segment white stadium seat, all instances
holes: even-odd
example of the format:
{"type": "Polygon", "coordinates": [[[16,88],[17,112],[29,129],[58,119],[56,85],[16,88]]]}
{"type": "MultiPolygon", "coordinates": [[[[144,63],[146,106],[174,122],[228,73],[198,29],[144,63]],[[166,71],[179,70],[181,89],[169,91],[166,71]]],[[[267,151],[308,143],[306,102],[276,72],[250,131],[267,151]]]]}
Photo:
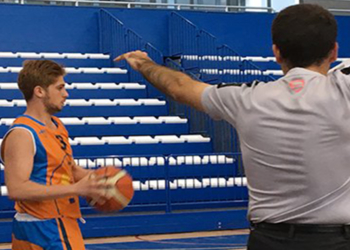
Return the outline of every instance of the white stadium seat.
{"type": "Polygon", "coordinates": [[[182,118],[177,116],[161,116],[163,117],[159,117],[158,119],[165,123],[187,123],[187,119],[186,118],[182,118]]]}
{"type": "Polygon", "coordinates": [[[134,121],[135,120],[138,122],[136,123],[147,124],[161,124],[162,122],[161,120],[156,118],[156,117],[149,116],[145,116],[143,117],[134,117],[134,121]]]}
{"type": "Polygon", "coordinates": [[[284,75],[283,71],[281,70],[267,70],[263,73],[266,74],[268,74],[281,76],[284,75]]]}
{"type": "Polygon", "coordinates": [[[119,103],[118,102],[117,100],[103,99],[92,99],[90,100],[89,100],[93,105],[98,106],[115,106],[119,103]]]}
{"type": "Polygon", "coordinates": [[[79,53],[63,53],[64,57],[68,59],[88,59],[88,55],[83,54],[79,53]]]}
{"type": "Polygon", "coordinates": [[[73,117],[69,117],[67,118],[63,117],[59,119],[66,125],[84,125],[85,122],[82,120],[78,118],[73,117]]]}
{"type": "Polygon", "coordinates": [[[96,83],[96,86],[100,89],[122,89],[122,87],[117,84],[113,83],[96,83]]]}
{"type": "Polygon", "coordinates": [[[78,142],[74,140],[73,141],[70,137],[69,140],[69,142],[71,146],[79,145],[78,144],[78,142]]]}
{"type": "Polygon", "coordinates": [[[8,52],[0,52],[0,58],[18,58],[18,55],[16,53],[8,52]]]}
{"type": "Polygon", "coordinates": [[[18,89],[18,84],[16,83],[0,83],[0,89],[18,89]]]}
{"type": "Polygon", "coordinates": [[[47,53],[40,53],[41,57],[47,59],[61,59],[65,58],[65,55],[64,54],[56,53],[49,52],[47,53]]]}
{"type": "Polygon", "coordinates": [[[85,55],[90,59],[109,59],[110,57],[111,56],[103,54],[97,53],[86,53],[85,55]]]}
{"type": "Polygon", "coordinates": [[[10,126],[13,122],[15,119],[13,118],[3,118],[0,120],[0,124],[3,125],[10,126]]]}
{"type": "Polygon", "coordinates": [[[23,58],[29,58],[38,59],[42,57],[41,54],[32,52],[19,52],[17,53],[16,53],[18,57],[23,58]]]}
{"type": "Polygon", "coordinates": [[[111,121],[106,119],[107,118],[101,117],[89,117],[81,119],[87,124],[92,125],[110,125],[111,123],[111,121]]]}
{"type": "Polygon", "coordinates": [[[92,102],[90,100],[88,101],[84,99],[73,99],[69,100],[70,99],[66,100],[66,105],[73,106],[91,106],[92,104],[92,102]]]}
{"type": "Polygon", "coordinates": [[[145,89],[146,87],[146,85],[142,85],[138,83],[119,83],[118,86],[125,89],[145,89]]]}
{"type": "Polygon", "coordinates": [[[98,86],[94,84],[90,83],[73,83],[71,84],[73,88],[78,89],[98,89],[98,86]]]}
{"type": "Polygon", "coordinates": [[[159,142],[164,143],[183,143],[186,141],[182,138],[177,137],[179,136],[171,135],[164,135],[160,136],[155,136],[155,140],[156,138],[159,142]]]}
{"type": "Polygon", "coordinates": [[[96,137],[77,137],[73,140],[76,141],[78,144],[83,145],[104,145],[105,143],[105,141],[100,139],[96,137]]]}
{"type": "Polygon", "coordinates": [[[179,137],[183,139],[187,142],[210,142],[210,138],[206,137],[204,137],[201,135],[182,135],[179,137]]]}
{"type": "Polygon", "coordinates": [[[158,105],[156,106],[166,105],[166,101],[155,99],[138,99],[138,103],[139,102],[143,105],[158,105]]]}
{"type": "Polygon", "coordinates": [[[140,102],[134,99],[117,99],[117,105],[124,106],[140,106],[141,104],[140,102]]]}
{"type": "Polygon", "coordinates": [[[151,157],[149,160],[148,164],[150,165],[148,166],[152,166],[157,165],[161,166],[165,165],[165,161],[164,157],[151,157]]]}
{"type": "Polygon", "coordinates": [[[10,72],[10,69],[8,68],[0,67],[0,73],[6,73],[10,72]]]}
{"type": "Polygon", "coordinates": [[[129,117],[110,117],[107,119],[115,124],[136,124],[137,122],[137,121],[129,117]]]}
{"type": "Polygon", "coordinates": [[[11,101],[4,100],[0,100],[0,107],[13,107],[14,105],[15,104],[11,101]]]}
{"type": "Polygon", "coordinates": [[[127,72],[127,70],[126,69],[114,68],[102,68],[102,69],[105,73],[114,74],[126,74],[127,72]]]}
{"type": "Polygon", "coordinates": [[[25,100],[14,100],[11,102],[13,102],[15,106],[21,107],[25,107],[27,105],[25,100]]]}
{"type": "Polygon", "coordinates": [[[82,69],[80,68],[66,67],[65,69],[66,73],[75,74],[77,74],[82,73],[82,69]]]}
{"type": "Polygon", "coordinates": [[[99,74],[103,74],[104,72],[104,70],[97,68],[92,67],[88,68],[81,68],[79,69],[83,72],[82,73],[99,74]]]}
{"type": "Polygon", "coordinates": [[[8,72],[15,73],[19,73],[22,69],[22,67],[7,67],[8,71],[8,72]]]}
{"type": "Polygon", "coordinates": [[[105,136],[107,137],[102,137],[102,140],[109,144],[113,145],[114,144],[131,144],[132,142],[132,141],[122,136],[105,136]]]}
{"type": "Polygon", "coordinates": [[[127,138],[133,142],[133,143],[138,144],[156,144],[160,141],[158,139],[154,138],[153,138],[150,136],[131,136],[127,138]]]}

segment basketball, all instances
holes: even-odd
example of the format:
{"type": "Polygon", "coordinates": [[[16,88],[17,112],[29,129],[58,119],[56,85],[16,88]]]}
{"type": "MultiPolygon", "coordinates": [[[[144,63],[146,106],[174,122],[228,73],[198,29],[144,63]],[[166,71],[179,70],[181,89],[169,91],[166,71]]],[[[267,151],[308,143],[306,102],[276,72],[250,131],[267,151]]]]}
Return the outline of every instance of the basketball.
{"type": "Polygon", "coordinates": [[[120,210],[126,207],[129,203],[134,195],[134,191],[132,183],[132,177],[123,169],[112,166],[108,166],[97,169],[92,176],[101,176],[105,177],[100,180],[100,181],[110,185],[110,188],[106,189],[106,196],[108,197],[104,204],[100,204],[91,198],[87,198],[87,200],[96,210],[104,212],[111,212],[120,210]]]}

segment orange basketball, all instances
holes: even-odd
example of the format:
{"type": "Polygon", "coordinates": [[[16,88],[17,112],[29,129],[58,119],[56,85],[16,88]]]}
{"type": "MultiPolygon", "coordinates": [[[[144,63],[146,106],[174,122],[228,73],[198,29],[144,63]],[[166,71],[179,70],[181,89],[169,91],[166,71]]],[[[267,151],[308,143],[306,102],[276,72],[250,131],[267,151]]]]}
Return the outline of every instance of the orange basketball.
{"type": "Polygon", "coordinates": [[[90,198],[87,198],[87,201],[96,209],[100,211],[107,212],[117,211],[122,209],[128,205],[134,195],[134,191],[132,183],[132,177],[123,169],[112,166],[103,167],[98,169],[93,174],[105,177],[101,181],[106,182],[104,183],[110,184],[111,187],[106,190],[106,195],[108,198],[104,204],[100,204],[90,198]]]}

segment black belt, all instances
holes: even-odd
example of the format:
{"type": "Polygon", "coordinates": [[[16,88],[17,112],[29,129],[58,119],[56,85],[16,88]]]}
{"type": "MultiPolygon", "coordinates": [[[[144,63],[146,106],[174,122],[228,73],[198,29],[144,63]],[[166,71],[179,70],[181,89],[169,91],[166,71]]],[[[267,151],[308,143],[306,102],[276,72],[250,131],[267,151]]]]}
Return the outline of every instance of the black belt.
{"type": "Polygon", "coordinates": [[[282,233],[292,233],[290,232],[297,233],[303,233],[307,234],[320,233],[344,233],[348,235],[350,235],[350,225],[324,224],[299,224],[279,223],[275,224],[271,223],[262,222],[260,223],[251,223],[251,226],[252,230],[257,229],[263,229],[275,231],[278,231],[282,233]]]}

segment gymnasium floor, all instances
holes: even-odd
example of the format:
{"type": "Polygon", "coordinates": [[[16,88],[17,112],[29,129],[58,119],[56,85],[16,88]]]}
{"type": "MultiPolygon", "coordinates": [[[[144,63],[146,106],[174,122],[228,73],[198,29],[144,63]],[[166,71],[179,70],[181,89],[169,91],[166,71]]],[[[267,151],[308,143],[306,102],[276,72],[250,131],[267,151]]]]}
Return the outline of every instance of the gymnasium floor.
{"type": "MultiPolygon", "coordinates": [[[[190,233],[157,235],[133,236],[109,238],[90,239],[85,241],[87,250],[125,250],[123,249],[135,250],[180,250],[244,250],[245,248],[248,237],[248,230],[228,230],[224,231],[200,232],[190,233]]],[[[10,244],[1,244],[0,249],[10,250],[10,244]]]]}

